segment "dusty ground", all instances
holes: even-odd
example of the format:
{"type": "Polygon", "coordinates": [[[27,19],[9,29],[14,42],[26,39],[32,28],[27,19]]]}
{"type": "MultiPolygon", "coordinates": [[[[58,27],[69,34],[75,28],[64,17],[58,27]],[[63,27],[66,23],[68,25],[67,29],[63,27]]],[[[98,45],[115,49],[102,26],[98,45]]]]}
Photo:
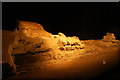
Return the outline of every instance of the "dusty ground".
{"type": "Polygon", "coordinates": [[[64,58],[59,60],[51,60],[47,61],[39,62],[23,65],[17,65],[18,71],[17,69],[17,74],[14,76],[7,79],[26,78],[59,78],[74,78],[89,79],[93,78],[98,75],[102,74],[104,72],[109,70],[118,65],[118,61],[120,56],[119,55],[119,42],[115,43],[116,42],[104,42],[101,40],[84,40],[81,42],[85,44],[85,50],[84,54],[78,55],[80,56],[64,58]]]}

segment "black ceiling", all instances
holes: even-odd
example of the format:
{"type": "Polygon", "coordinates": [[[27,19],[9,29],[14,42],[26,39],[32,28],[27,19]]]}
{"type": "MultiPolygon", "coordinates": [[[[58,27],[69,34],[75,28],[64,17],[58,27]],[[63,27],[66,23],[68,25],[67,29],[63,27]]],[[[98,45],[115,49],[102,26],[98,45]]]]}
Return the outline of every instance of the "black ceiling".
{"type": "Polygon", "coordinates": [[[89,2],[91,3],[75,2],[56,2],[45,2],[47,3],[41,2],[16,2],[18,3],[12,2],[6,2],[2,3],[2,18],[3,26],[2,28],[6,30],[14,30],[15,28],[16,21],[30,21],[37,22],[43,25],[45,29],[49,32],[56,34],[59,32],[62,32],[67,35],[72,36],[76,35],[77,36],[81,39],[99,39],[108,32],[114,32],[117,37],[120,36],[118,33],[120,32],[120,29],[118,25],[119,21],[119,3],[115,2],[117,3],[96,3],[89,2]]]}

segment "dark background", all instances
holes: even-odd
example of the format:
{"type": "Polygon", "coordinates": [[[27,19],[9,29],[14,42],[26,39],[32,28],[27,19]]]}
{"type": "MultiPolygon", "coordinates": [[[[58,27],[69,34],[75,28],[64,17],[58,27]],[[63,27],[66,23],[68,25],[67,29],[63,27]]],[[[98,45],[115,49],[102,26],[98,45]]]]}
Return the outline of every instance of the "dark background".
{"type": "MultiPolygon", "coordinates": [[[[46,31],[56,34],[59,32],[63,32],[65,35],[70,36],[77,36],[81,39],[101,39],[107,32],[111,32],[116,34],[114,35],[118,38],[116,39],[120,39],[119,17],[119,3],[78,3],[70,3],[72,2],[66,3],[51,3],[53,2],[47,3],[40,2],[32,3],[24,3],[16,2],[18,3],[7,2],[3,2],[2,5],[2,29],[5,30],[13,30],[15,29],[16,21],[30,21],[37,22],[43,25],[46,31]]],[[[120,72],[120,66],[118,66],[114,68],[96,77],[95,76],[95,80],[104,80],[102,79],[111,80],[116,80],[112,78],[119,78],[120,72]]]]}
{"type": "Polygon", "coordinates": [[[45,30],[46,30],[51,33],[56,34],[59,32],[61,32],[68,36],[77,36],[81,39],[102,39],[102,38],[107,32],[111,32],[114,33],[118,40],[119,39],[120,29],[118,25],[119,21],[119,7],[119,3],[115,2],[117,3],[92,3],[74,2],[55,3],[51,2],[44,3],[42,2],[26,2],[18,3],[8,2],[4,2],[2,5],[2,18],[3,24],[2,29],[5,30],[13,30],[15,29],[16,21],[30,21],[37,22],[43,25],[45,30]]]}

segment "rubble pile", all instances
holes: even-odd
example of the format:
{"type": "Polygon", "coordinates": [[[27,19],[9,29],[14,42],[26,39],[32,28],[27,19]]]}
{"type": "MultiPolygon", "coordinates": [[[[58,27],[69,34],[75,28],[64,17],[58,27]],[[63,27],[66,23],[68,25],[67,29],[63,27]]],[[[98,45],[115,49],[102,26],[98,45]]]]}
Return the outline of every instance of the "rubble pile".
{"type": "Polygon", "coordinates": [[[116,38],[113,33],[106,33],[106,36],[103,36],[103,39],[101,40],[106,41],[112,41],[116,40],[116,38]]]}
{"type": "Polygon", "coordinates": [[[58,39],[58,41],[59,49],[62,50],[66,51],[78,49],[83,49],[84,48],[84,44],[81,43],[78,37],[75,36],[71,37],[67,37],[62,33],[58,33],[58,35],[53,35],[52,34],[53,38],[58,39]]]}

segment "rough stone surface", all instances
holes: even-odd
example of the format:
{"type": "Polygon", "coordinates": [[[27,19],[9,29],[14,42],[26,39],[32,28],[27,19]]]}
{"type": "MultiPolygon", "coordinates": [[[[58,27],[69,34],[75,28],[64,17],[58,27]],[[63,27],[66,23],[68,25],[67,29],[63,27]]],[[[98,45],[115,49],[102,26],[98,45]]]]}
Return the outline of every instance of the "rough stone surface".
{"type": "MultiPolygon", "coordinates": [[[[42,26],[40,24],[33,22],[19,21],[18,24],[18,26],[14,33],[15,35],[15,41],[11,44],[10,53],[13,57],[14,60],[14,56],[21,55],[25,55],[32,54],[34,56],[35,54],[39,54],[40,55],[46,53],[48,53],[50,58],[54,57],[57,58],[58,56],[58,54],[62,56],[64,56],[66,55],[62,52],[60,51],[69,51],[78,49],[79,50],[83,48],[84,48],[84,44],[81,43],[78,37],[75,36],[71,37],[67,37],[62,33],[58,33],[58,35],[54,35],[44,30],[42,26]]],[[[30,57],[32,57],[31,55],[30,57]]],[[[16,57],[15,59],[17,59],[16,57]]]]}

